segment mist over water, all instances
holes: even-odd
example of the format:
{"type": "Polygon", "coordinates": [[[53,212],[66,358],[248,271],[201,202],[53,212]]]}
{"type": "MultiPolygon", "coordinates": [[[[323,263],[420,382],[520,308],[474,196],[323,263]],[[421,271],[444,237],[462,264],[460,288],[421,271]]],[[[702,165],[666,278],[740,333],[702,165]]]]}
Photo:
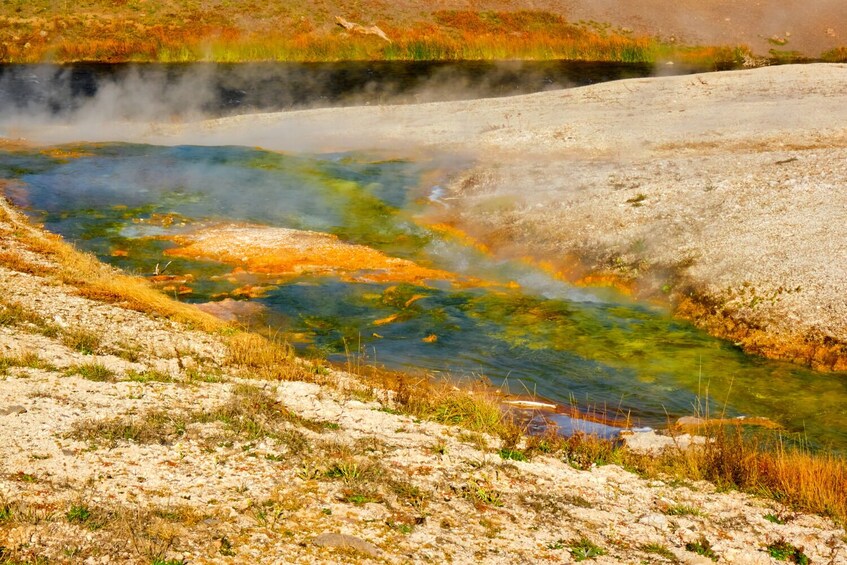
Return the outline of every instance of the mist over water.
{"type": "MultiPolygon", "coordinates": [[[[663,309],[636,303],[609,290],[574,288],[527,263],[498,260],[425,225],[426,211],[446,206],[441,188],[452,171],[468,166],[471,157],[429,154],[419,161],[391,159],[362,153],[282,154],[251,148],[75,143],[86,140],[134,139],[123,130],[129,122],[152,128],[159,122],[196,120],[237,113],[326,106],[400,103],[510,95],[654,73],[651,67],[630,65],[344,63],[339,65],[100,65],[0,67],[0,137],[42,125],[66,124],[74,143],[57,151],[0,150],[0,178],[14,181],[9,196],[53,231],[126,271],[146,276],[175,244],[166,238],[200,225],[239,222],[325,232],[388,254],[486,283],[457,287],[443,281],[395,284],[346,280],[336,276],[303,275],[281,282],[257,277],[250,282],[271,288],[255,301],[265,306],[265,317],[257,321],[288,332],[302,353],[344,360],[347,351],[388,367],[468,378],[487,377],[496,385],[585,406],[600,406],[633,414],[642,424],[662,426],[668,417],[691,414],[695,406],[708,406],[712,414],[767,416],[820,443],[847,449],[847,382],[842,375],[822,375],[792,365],[747,357],[736,348],[675,320],[663,309]]],[[[182,299],[197,302],[219,299],[236,291],[229,266],[209,261],[175,258],[170,272],[195,276],[182,299]]],[[[295,141],[303,132],[289,131],[284,133],[295,141]]]]}
{"type": "MultiPolygon", "coordinates": [[[[149,274],[175,243],[162,238],[201,226],[237,222],[323,231],[422,264],[478,279],[481,283],[387,283],[308,274],[280,279],[256,276],[251,282],[270,287],[256,302],[267,308],[265,317],[253,321],[288,333],[302,353],[344,361],[348,351],[387,367],[472,378],[485,376],[497,385],[583,406],[598,406],[631,413],[643,424],[662,426],[668,417],[690,414],[696,405],[707,404],[713,414],[767,416],[819,442],[847,447],[847,382],[842,375],[822,375],[792,365],[748,357],[732,346],[671,318],[666,310],[634,302],[612,291],[575,288],[525,263],[497,259],[427,226],[421,219],[434,204],[428,197],[444,173],[439,161],[386,160],[362,154],[286,155],[241,147],[119,145],[76,146],[74,157],[22,151],[0,151],[0,178],[14,180],[19,186],[10,196],[49,228],[114,265],[139,274],[149,274]]],[[[200,302],[229,296],[243,281],[231,282],[231,266],[204,260],[175,258],[169,273],[196,277],[181,299],[200,302]]]]}
{"type": "Polygon", "coordinates": [[[244,113],[336,106],[414,103],[515,95],[590,84],[616,79],[649,76],[653,71],[652,65],[553,61],[537,62],[354,62],[332,63],[158,64],[0,65],[0,123],[24,119],[76,121],[118,119],[164,121],[171,119],[197,119],[244,113]]]}

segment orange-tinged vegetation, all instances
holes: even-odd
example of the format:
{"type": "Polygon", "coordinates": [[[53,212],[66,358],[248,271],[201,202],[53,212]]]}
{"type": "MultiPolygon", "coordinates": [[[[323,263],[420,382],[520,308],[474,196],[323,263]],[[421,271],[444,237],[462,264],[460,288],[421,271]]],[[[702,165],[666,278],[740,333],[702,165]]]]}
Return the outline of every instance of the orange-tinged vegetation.
{"type": "Polygon", "coordinates": [[[624,455],[622,463],[650,476],[666,474],[676,477],[710,481],[723,488],[732,488],[773,498],[797,510],[827,515],[843,523],[847,520],[847,460],[839,454],[815,453],[800,447],[790,447],[775,435],[773,442],[747,434],[742,426],[708,424],[694,431],[709,438],[703,445],[688,449],[670,450],[658,457],[635,454],[624,455]]]}
{"type": "Polygon", "coordinates": [[[553,12],[524,10],[510,11],[442,10],[429,13],[415,10],[414,16],[382,13],[375,16],[354,10],[344,16],[359,18],[365,26],[376,24],[392,40],[352,33],[334,24],[336,15],[327,7],[308,10],[300,6],[275,5],[257,6],[234,2],[214,2],[206,9],[184,2],[107,2],[94,0],[72,10],[58,10],[41,2],[0,8],[0,61],[17,63],[90,61],[113,62],[195,62],[389,60],[498,60],[503,59],[649,62],[672,60],[707,67],[739,61],[748,51],[741,46],[680,46],[594,22],[576,24],[553,12]]]}

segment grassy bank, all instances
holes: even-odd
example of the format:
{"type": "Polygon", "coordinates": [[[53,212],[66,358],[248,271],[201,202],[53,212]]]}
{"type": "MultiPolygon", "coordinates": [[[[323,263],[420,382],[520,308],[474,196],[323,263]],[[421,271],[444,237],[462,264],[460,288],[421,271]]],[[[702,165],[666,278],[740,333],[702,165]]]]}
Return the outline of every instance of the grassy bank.
{"type": "Polygon", "coordinates": [[[357,16],[365,27],[376,24],[389,40],[344,29],[337,25],[329,8],[305,12],[295,7],[264,7],[242,14],[237,3],[221,3],[213,10],[199,10],[186,3],[173,2],[153,3],[122,2],[117,8],[111,3],[92,1],[80,9],[54,9],[47,2],[13,3],[0,7],[0,61],[10,63],[97,61],[104,62],[227,62],[272,61],[318,62],[352,60],[574,60],[646,63],[673,61],[704,68],[741,63],[750,53],[745,46],[683,46],[595,22],[570,22],[561,15],[542,11],[475,11],[445,10],[399,17],[393,13],[377,18],[353,11],[349,17],[357,16]]]}

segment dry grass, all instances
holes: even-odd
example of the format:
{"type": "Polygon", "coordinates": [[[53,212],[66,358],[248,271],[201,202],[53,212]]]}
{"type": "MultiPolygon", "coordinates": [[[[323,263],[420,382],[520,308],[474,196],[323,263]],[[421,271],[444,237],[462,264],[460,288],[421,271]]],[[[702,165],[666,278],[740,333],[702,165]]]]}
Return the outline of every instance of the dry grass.
{"type": "MultiPolygon", "coordinates": [[[[15,226],[14,236],[23,247],[48,259],[54,264],[52,268],[38,266],[38,275],[51,274],[63,282],[76,287],[80,295],[89,298],[119,304],[124,307],[149,314],[157,314],[198,329],[212,331],[223,329],[225,324],[216,318],[201,311],[193,306],[175,301],[153,288],[142,279],[125,274],[100,262],[95,256],[80,251],[57,236],[47,233],[32,225],[21,215],[4,206],[0,206],[0,219],[15,226]]],[[[9,269],[32,264],[28,262],[17,261],[9,265],[9,269]]]]}
{"type": "Polygon", "coordinates": [[[499,435],[508,431],[511,420],[505,416],[497,397],[490,388],[480,385],[465,387],[458,387],[454,384],[442,381],[398,376],[394,381],[392,389],[394,404],[403,411],[419,418],[450,425],[457,425],[475,431],[499,435]]]}
{"type": "MultiPolygon", "coordinates": [[[[53,502],[30,502],[0,499],[0,525],[8,528],[44,526],[55,531],[60,522],[66,522],[70,528],[78,528],[78,537],[65,548],[63,562],[82,562],[106,554],[120,555],[122,560],[132,557],[132,562],[147,563],[182,563],[178,559],[168,560],[178,539],[193,537],[199,542],[205,539],[211,547],[212,534],[203,522],[209,518],[186,506],[153,507],[149,508],[95,505],[86,502],[84,493],[80,493],[78,499],[68,504],[53,502]]],[[[0,563],[5,565],[51,563],[55,561],[39,553],[40,544],[20,543],[0,548],[0,563]]]]}
{"type": "MultiPolygon", "coordinates": [[[[44,324],[43,319],[35,312],[10,299],[4,297],[0,297],[0,326],[6,326],[31,325],[38,327],[44,324]]],[[[0,265],[3,261],[0,257],[0,265]]]]}
{"type": "Polygon", "coordinates": [[[288,344],[275,338],[267,338],[256,333],[238,332],[228,338],[228,355],[225,363],[239,368],[251,377],[266,380],[296,380],[306,377],[307,369],[296,363],[293,350],[288,344]]]}
{"type": "Polygon", "coordinates": [[[794,509],[828,516],[843,524],[847,522],[847,461],[840,455],[827,452],[813,452],[800,446],[790,446],[777,435],[751,434],[738,425],[705,426],[698,433],[708,439],[703,445],[667,451],[659,456],[647,456],[622,450],[615,457],[623,466],[652,477],[670,477],[683,480],[707,480],[722,489],[735,489],[775,499],[794,509]]]}
{"type": "Polygon", "coordinates": [[[18,367],[25,368],[50,370],[55,368],[52,365],[43,359],[36,353],[31,351],[27,351],[16,355],[8,355],[0,354],[0,376],[6,375],[11,367],[18,367]]]}
{"type": "MultiPolygon", "coordinates": [[[[578,469],[587,469],[594,465],[617,464],[644,475],[689,480],[706,480],[726,489],[736,489],[769,497],[800,510],[827,515],[841,521],[847,521],[847,462],[836,454],[814,453],[770,440],[774,436],[746,436],[740,428],[723,425],[700,430],[709,440],[702,446],[669,451],[658,457],[634,453],[612,442],[589,436],[561,437],[554,435],[528,437],[520,425],[503,411],[499,395],[482,382],[459,388],[453,383],[387,372],[365,367],[351,366],[361,382],[391,399],[388,405],[399,411],[416,417],[499,437],[502,441],[501,457],[518,460],[540,455],[557,456],[578,469]]],[[[234,357],[242,366],[257,368],[262,379],[274,375],[275,367],[284,365],[287,349],[252,334],[241,334],[235,341],[239,344],[234,357]]],[[[323,373],[316,376],[301,370],[295,376],[286,369],[284,377],[329,382],[323,373]]]]}
{"type": "MultiPolygon", "coordinates": [[[[307,451],[308,443],[299,428],[318,433],[333,427],[331,423],[304,418],[293,413],[280,404],[272,394],[260,387],[236,384],[228,401],[211,409],[190,411],[174,409],[154,409],[134,416],[113,418],[100,420],[90,419],[79,422],[73,426],[69,436],[95,446],[116,447],[121,441],[143,444],[155,444],[168,445],[185,435],[189,426],[193,424],[221,423],[228,432],[227,437],[250,441],[271,438],[298,449],[295,451],[307,451]]],[[[114,375],[94,365],[73,367],[69,374],[77,374],[89,380],[113,380],[114,375]]],[[[211,441],[222,438],[211,437],[211,441]]]]}

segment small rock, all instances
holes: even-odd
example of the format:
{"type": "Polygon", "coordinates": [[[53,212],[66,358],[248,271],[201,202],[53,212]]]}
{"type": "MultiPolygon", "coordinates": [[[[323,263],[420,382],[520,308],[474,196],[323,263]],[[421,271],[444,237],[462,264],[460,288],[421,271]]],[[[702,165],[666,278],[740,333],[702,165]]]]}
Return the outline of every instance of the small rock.
{"type": "Polygon", "coordinates": [[[698,555],[689,555],[691,556],[686,556],[684,561],[685,565],[714,565],[714,563],[711,559],[704,556],[698,555]]]}
{"type": "Polygon", "coordinates": [[[349,548],[370,556],[375,557],[379,555],[379,549],[374,545],[357,537],[338,533],[325,533],[318,536],[313,540],[313,544],[322,547],[349,548]]]}
{"type": "Polygon", "coordinates": [[[641,517],[638,521],[638,523],[654,527],[660,529],[664,529],[668,527],[668,520],[665,516],[658,514],[649,514],[641,517]]]}
{"type": "Polygon", "coordinates": [[[14,405],[9,407],[0,409],[0,416],[13,415],[22,414],[28,412],[26,408],[20,405],[14,405]]]}

